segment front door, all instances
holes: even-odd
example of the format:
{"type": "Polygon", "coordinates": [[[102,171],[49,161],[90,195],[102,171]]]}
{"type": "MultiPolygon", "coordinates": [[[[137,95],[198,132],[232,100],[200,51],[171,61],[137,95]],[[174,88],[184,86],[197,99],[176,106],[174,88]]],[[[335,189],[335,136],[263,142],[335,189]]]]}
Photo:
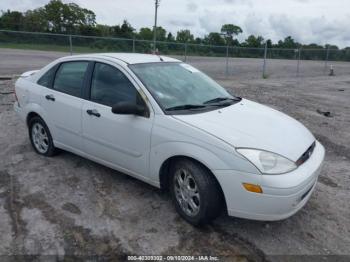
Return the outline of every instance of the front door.
{"type": "Polygon", "coordinates": [[[120,115],[112,113],[111,107],[119,102],[126,101],[136,103],[144,103],[135,87],[122,71],[111,65],[98,62],[96,62],[94,68],[91,79],[89,101],[84,101],[82,112],[83,142],[85,152],[104,163],[131,174],[146,178],[148,174],[151,132],[153,121],[153,115],[149,114],[144,116],[128,115],[120,115]]]}

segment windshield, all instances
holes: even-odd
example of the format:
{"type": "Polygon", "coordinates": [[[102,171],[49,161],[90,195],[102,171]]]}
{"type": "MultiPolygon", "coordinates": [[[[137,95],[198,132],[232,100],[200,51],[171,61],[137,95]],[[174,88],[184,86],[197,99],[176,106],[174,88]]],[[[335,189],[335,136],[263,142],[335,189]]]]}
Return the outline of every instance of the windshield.
{"type": "Polygon", "coordinates": [[[218,102],[223,100],[234,99],[227,91],[213,80],[198,70],[189,65],[184,63],[164,62],[158,63],[150,63],[130,65],[130,68],[138,77],[152,94],[160,105],[165,110],[175,110],[198,109],[207,108],[211,102],[218,102]]]}

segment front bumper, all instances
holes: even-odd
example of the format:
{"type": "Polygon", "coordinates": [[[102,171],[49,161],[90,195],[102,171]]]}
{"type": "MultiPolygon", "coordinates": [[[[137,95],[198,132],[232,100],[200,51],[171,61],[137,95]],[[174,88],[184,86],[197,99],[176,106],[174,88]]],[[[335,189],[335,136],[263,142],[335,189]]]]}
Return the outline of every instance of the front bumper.
{"type": "Polygon", "coordinates": [[[325,154],[324,148],[317,140],[316,146],[312,155],[306,162],[290,173],[279,175],[260,175],[241,172],[233,170],[213,170],[222,188],[224,194],[229,215],[231,216],[257,220],[269,221],[285,219],[291,216],[300,210],[307,202],[316,186],[317,179],[320,173],[325,154]],[[248,183],[260,185],[263,191],[263,194],[249,192],[244,189],[242,183],[248,183]]]}

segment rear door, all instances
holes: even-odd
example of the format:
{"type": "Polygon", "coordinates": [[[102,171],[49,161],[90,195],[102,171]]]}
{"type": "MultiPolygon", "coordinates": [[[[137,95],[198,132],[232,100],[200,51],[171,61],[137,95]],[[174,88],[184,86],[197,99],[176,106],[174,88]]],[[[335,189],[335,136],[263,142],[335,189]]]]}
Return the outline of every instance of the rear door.
{"type": "Polygon", "coordinates": [[[112,65],[99,62],[95,62],[90,84],[91,90],[88,95],[89,101],[84,102],[82,113],[83,137],[84,151],[104,163],[110,166],[140,177],[146,177],[148,173],[150,144],[153,119],[153,115],[148,110],[148,114],[144,116],[128,115],[120,115],[112,113],[111,107],[119,102],[126,101],[134,103],[144,103],[149,110],[150,107],[146,104],[133,84],[132,79],[128,77],[123,69],[112,65]]]}
{"type": "Polygon", "coordinates": [[[43,106],[54,127],[52,131],[53,135],[54,143],[59,146],[69,149],[81,150],[82,146],[81,131],[82,133],[81,116],[81,112],[83,101],[82,97],[84,84],[86,80],[86,73],[89,65],[89,61],[70,61],[61,63],[55,73],[55,76],[51,85],[51,89],[46,89],[44,93],[43,106]]]}

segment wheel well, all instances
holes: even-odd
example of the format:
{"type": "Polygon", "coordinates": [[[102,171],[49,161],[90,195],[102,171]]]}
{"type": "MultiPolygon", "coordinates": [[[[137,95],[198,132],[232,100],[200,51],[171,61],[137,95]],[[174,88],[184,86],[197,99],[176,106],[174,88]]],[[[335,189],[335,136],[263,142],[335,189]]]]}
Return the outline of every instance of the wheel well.
{"type": "Polygon", "coordinates": [[[38,116],[36,117],[40,117],[40,115],[34,112],[30,112],[27,116],[26,122],[28,127],[29,125],[29,123],[32,118],[38,116]]]}
{"type": "Polygon", "coordinates": [[[160,169],[159,175],[160,187],[163,191],[168,191],[169,187],[169,177],[171,165],[176,161],[180,160],[181,159],[188,159],[200,165],[209,171],[209,172],[214,178],[221,193],[222,197],[224,201],[225,209],[226,211],[226,202],[225,197],[220,184],[215,176],[211,171],[209,168],[199,161],[193,158],[185,156],[173,156],[164,161],[160,169]]]}

